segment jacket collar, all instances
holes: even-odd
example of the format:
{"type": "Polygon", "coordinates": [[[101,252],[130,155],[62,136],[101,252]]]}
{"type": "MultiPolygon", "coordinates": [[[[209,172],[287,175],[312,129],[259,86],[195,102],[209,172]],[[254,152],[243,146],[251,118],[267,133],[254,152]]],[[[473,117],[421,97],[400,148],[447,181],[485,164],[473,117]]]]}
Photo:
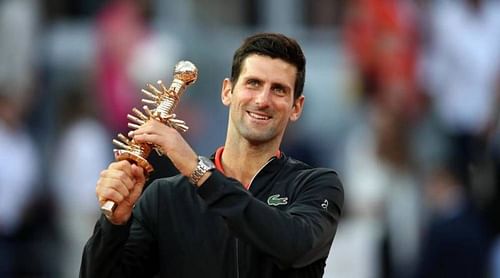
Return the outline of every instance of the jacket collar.
{"type": "MultiPolygon", "coordinates": [[[[274,156],[270,158],[270,162],[261,170],[267,172],[276,170],[278,169],[274,167],[277,167],[283,163],[286,159],[286,155],[280,150],[278,150],[274,156]]],[[[220,146],[211,157],[211,160],[215,163],[217,170],[224,174],[224,171],[222,163],[222,154],[224,150],[224,146],[220,146]]]]}

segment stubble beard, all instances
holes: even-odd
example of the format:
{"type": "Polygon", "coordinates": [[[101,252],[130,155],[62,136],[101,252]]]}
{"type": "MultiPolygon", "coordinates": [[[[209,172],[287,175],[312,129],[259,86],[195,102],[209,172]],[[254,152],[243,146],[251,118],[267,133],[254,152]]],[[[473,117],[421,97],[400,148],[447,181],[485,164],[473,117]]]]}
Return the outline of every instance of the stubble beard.
{"type": "Polygon", "coordinates": [[[272,141],[277,135],[274,127],[269,128],[265,129],[263,128],[259,129],[250,127],[248,126],[249,125],[244,123],[239,125],[238,130],[241,136],[251,143],[254,144],[260,144],[272,141]]]}
{"type": "Polygon", "coordinates": [[[271,124],[267,127],[261,126],[263,127],[254,127],[252,123],[248,122],[251,120],[246,119],[247,115],[242,114],[233,122],[234,126],[240,137],[244,138],[246,140],[252,144],[257,145],[273,141],[278,135],[277,128],[275,125],[271,124]]]}

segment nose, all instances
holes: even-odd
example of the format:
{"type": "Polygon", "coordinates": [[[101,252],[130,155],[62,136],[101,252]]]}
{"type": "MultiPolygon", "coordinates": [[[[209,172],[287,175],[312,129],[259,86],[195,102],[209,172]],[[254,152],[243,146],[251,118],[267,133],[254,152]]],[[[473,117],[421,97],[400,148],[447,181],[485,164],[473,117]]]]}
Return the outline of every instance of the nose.
{"type": "Polygon", "coordinates": [[[270,88],[268,88],[264,87],[256,93],[254,100],[256,105],[259,107],[266,107],[269,105],[271,93],[270,95],[270,88]]]}

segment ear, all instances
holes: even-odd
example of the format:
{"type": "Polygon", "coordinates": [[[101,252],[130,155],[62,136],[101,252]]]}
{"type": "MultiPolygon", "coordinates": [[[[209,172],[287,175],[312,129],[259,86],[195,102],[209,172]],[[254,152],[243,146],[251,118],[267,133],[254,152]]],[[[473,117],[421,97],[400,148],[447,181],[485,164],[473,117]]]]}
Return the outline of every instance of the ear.
{"type": "Polygon", "coordinates": [[[221,98],[222,102],[225,106],[229,106],[231,102],[232,92],[232,83],[230,79],[229,78],[225,78],[223,81],[221,93],[221,98]]]}
{"type": "Polygon", "coordinates": [[[295,100],[293,105],[291,114],[289,118],[292,122],[296,121],[300,118],[303,108],[305,97],[302,95],[295,100]]]}

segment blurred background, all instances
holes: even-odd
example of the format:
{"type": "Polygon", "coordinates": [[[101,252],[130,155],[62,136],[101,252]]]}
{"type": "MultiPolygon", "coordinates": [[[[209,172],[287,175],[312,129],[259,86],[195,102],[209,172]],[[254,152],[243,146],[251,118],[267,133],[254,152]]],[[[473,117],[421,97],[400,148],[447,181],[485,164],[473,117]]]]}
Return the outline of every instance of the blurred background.
{"type": "MultiPolygon", "coordinates": [[[[111,140],[119,132],[128,132],[126,115],[134,107],[140,107],[140,88],[159,79],[170,85],[174,63],[182,59],[189,59],[199,67],[199,80],[187,90],[175,113],[191,127],[185,136],[199,154],[209,155],[224,142],[228,111],[219,103],[222,79],[229,76],[233,52],[247,35],[262,31],[281,32],[296,38],[303,47],[308,60],[305,91],[306,101],[302,120],[290,126],[282,151],[315,166],[332,167],[338,171],[346,191],[345,210],[326,266],[325,277],[500,277],[500,206],[499,167],[500,145],[500,2],[484,0],[235,0],[231,1],[169,0],[1,0],[0,9],[0,277],[77,277],[83,245],[90,235],[99,213],[94,191],[99,172],[113,159],[111,140]]],[[[152,155],[151,160],[156,169],[153,178],[174,174],[175,170],[167,159],[152,155]]]]}

